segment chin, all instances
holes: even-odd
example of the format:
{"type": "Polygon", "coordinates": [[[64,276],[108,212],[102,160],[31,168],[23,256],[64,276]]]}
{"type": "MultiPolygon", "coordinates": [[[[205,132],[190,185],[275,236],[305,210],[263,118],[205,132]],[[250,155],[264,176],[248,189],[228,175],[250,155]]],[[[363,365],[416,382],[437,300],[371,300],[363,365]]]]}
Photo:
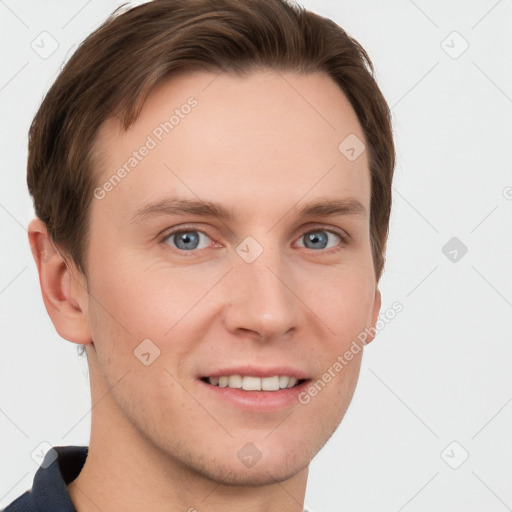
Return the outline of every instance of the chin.
{"type": "Polygon", "coordinates": [[[256,440],[254,444],[241,441],[238,437],[230,446],[206,447],[202,455],[191,451],[187,454],[181,453],[179,458],[186,468],[200,476],[221,485],[259,487],[286,481],[290,479],[308,467],[312,459],[325,443],[330,435],[315,439],[303,437],[294,443],[281,434],[273,433],[266,439],[256,440]],[[254,459],[244,460],[248,456],[254,459]],[[275,439],[270,438],[275,435],[275,439]]]}
{"type": "Polygon", "coordinates": [[[309,465],[310,460],[305,460],[303,455],[295,454],[294,460],[287,459],[282,461],[274,460],[266,462],[262,459],[252,467],[247,468],[239,464],[230,463],[225,465],[213,462],[194,469],[209,480],[221,485],[251,487],[256,487],[265,486],[288,480],[304,469],[309,465]]]}

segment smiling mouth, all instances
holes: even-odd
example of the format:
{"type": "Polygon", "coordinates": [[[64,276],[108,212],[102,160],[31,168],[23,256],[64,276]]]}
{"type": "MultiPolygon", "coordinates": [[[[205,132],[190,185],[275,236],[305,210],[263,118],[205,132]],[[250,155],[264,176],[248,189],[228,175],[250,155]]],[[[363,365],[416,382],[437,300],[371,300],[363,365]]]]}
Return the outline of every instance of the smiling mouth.
{"type": "Polygon", "coordinates": [[[224,388],[240,389],[246,391],[277,391],[294,388],[302,384],[307,379],[299,379],[285,375],[278,375],[270,377],[244,376],[238,375],[229,375],[225,376],[205,377],[200,380],[206,383],[217,387],[224,388]]]}

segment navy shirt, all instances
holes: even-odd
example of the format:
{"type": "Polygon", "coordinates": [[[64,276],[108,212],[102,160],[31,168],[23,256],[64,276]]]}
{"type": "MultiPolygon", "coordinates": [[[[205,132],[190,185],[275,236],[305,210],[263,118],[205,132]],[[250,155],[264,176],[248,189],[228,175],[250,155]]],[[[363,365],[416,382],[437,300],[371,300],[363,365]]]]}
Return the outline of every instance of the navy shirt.
{"type": "Polygon", "coordinates": [[[58,446],[48,451],[42,464],[35,474],[32,489],[24,493],[5,508],[3,512],[76,512],[67,489],[66,485],[72,482],[79,474],[86,460],[88,448],[83,446],[70,446],[64,447],[58,446]],[[58,455],[55,460],[55,451],[58,455]]]}
{"type": "Polygon", "coordinates": [[[52,447],[58,453],[55,460],[55,454],[49,451],[34,478],[32,489],[26,492],[0,512],[76,512],[67,489],[66,485],[72,482],[79,474],[86,460],[88,448],[81,446],[69,446],[65,447],[52,447]]]}

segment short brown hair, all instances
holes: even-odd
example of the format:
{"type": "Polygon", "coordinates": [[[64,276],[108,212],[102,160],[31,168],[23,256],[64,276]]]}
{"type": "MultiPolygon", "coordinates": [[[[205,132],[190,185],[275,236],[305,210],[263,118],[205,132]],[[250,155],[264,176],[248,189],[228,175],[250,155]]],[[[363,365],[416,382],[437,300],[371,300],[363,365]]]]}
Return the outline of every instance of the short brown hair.
{"type": "Polygon", "coordinates": [[[89,235],[89,211],[97,174],[93,169],[95,139],[101,124],[115,113],[125,129],[135,122],[149,93],[161,81],[177,71],[197,70],[241,74],[260,68],[308,73],[324,71],[338,84],[354,108],[365,135],[369,157],[371,180],[370,234],[376,278],[380,278],[383,269],[391,206],[391,189],[395,160],[390,110],[373,76],[373,65],[365,50],[333,21],[315,14],[285,0],[155,0],[127,10],[117,9],[101,26],[85,39],[63,69],[44,99],[30,127],[27,179],[36,214],[46,224],[53,241],[71,257],[80,271],[86,273],[87,250],[89,235]]]}

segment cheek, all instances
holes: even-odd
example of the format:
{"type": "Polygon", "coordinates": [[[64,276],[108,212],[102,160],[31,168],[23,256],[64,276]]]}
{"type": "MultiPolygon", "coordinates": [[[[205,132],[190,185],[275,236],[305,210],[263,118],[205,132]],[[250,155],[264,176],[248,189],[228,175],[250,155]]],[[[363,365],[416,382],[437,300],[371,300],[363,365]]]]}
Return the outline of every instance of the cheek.
{"type": "Polygon", "coordinates": [[[173,275],[163,272],[156,272],[149,270],[135,260],[131,261],[113,258],[113,255],[106,254],[93,277],[90,293],[100,315],[108,323],[114,323],[134,338],[147,337],[151,334],[160,336],[172,326],[176,316],[188,306],[193,298],[193,294],[189,287],[185,286],[177,274],[173,275]]]}
{"type": "Polygon", "coordinates": [[[134,260],[128,261],[105,254],[102,264],[91,279],[89,309],[92,336],[100,359],[110,370],[112,377],[120,376],[122,369],[137,368],[142,364],[134,356],[134,351],[139,350],[139,346],[147,346],[151,353],[165,356],[161,360],[176,362],[169,366],[178,374],[181,370],[178,363],[199,344],[205,329],[200,320],[208,316],[212,308],[207,301],[201,301],[205,291],[213,287],[220,277],[214,273],[186,273],[181,269],[175,269],[150,267],[134,260]],[[115,360],[116,365],[110,364],[115,360]]]}
{"type": "Polygon", "coordinates": [[[307,303],[323,322],[327,328],[328,338],[334,344],[336,348],[341,350],[346,343],[350,344],[354,338],[372,324],[372,315],[375,298],[375,281],[373,275],[373,268],[352,268],[342,269],[338,272],[331,272],[322,278],[316,280],[316,286],[310,286],[304,290],[305,296],[309,298],[307,303]]]}
{"type": "Polygon", "coordinates": [[[318,346],[311,354],[312,358],[321,358],[317,379],[303,395],[303,400],[324,426],[329,424],[332,431],[337,427],[350,403],[358,380],[364,345],[358,337],[370,326],[375,296],[375,284],[372,273],[373,269],[358,272],[352,268],[345,273],[338,272],[325,282],[325,293],[310,291],[311,304],[317,308],[315,312],[327,327],[318,341],[322,346],[320,350],[318,346]]]}

